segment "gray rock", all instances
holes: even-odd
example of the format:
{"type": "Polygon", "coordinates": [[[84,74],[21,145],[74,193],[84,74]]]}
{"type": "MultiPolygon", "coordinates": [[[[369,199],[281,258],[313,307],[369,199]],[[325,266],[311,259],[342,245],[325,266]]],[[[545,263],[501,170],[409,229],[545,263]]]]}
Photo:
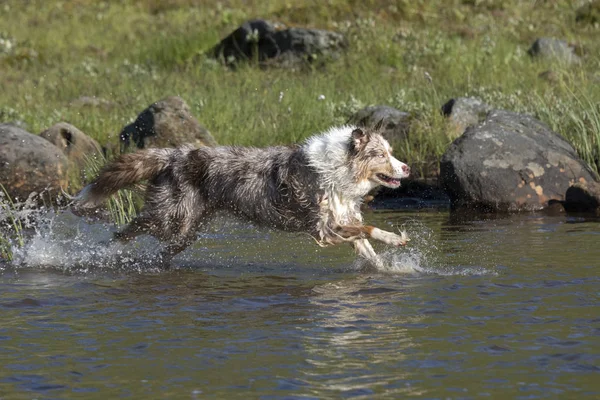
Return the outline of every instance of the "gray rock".
{"type": "Polygon", "coordinates": [[[483,121],[488,113],[492,110],[492,107],[477,98],[469,97],[459,97],[450,100],[442,106],[442,112],[453,124],[456,130],[456,134],[461,135],[470,126],[475,125],[483,121]]]}
{"type": "Polygon", "coordinates": [[[587,23],[593,25],[600,23],[600,0],[593,0],[577,9],[576,14],[576,21],[580,23],[587,23]]]}
{"type": "Polygon", "coordinates": [[[593,171],[579,158],[571,145],[541,122],[530,116],[499,110],[495,110],[489,113],[485,121],[467,129],[463,135],[454,141],[442,157],[440,165],[440,183],[449,195],[454,208],[466,207],[491,211],[506,211],[539,210],[547,206],[550,200],[563,201],[568,188],[575,182],[594,182],[597,178],[593,171]]]}
{"type": "Polygon", "coordinates": [[[292,67],[316,61],[321,61],[336,57],[349,46],[344,36],[339,33],[324,30],[300,28],[288,28],[283,25],[260,19],[246,21],[238,28],[209,51],[209,55],[220,59],[225,63],[232,66],[241,61],[256,60],[265,65],[274,65],[286,67],[292,67]]]}
{"type": "Polygon", "coordinates": [[[383,135],[391,143],[406,139],[410,127],[411,115],[389,106],[383,105],[366,107],[356,112],[348,121],[349,124],[365,127],[373,127],[381,122],[383,135]]]}
{"type": "Polygon", "coordinates": [[[2,124],[5,125],[12,125],[12,126],[20,128],[27,131],[29,128],[28,124],[25,122],[21,120],[12,120],[14,121],[9,121],[2,124]]]}
{"type": "Polygon", "coordinates": [[[580,63],[581,59],[577,55],[573,46],[571,46],[565,41],[554,38],[538,38],[532,45],[528,51],[529,55],[535,58],[539,58],[557,61],[566,64],[571,64],[580,63]]]}
{"type": "Polygon", "coordinates": [[[188,105],[180,97],[172,96],[161,100],[151,105],[140,114],[134,122],[126,126],[120,134],[121,151],[126,151],[132,143],[138,148],[157,147],[176,147],[186,143],[196,146],[215,146],[216,142],[208,130],[201,125],[191,113],[188,105]]]}
{"type": "Polygon", "coordinates": [[[278,54],[278,50],[273,37],[278,30],[285,29],[285,26],[276,24],[270,21],[257,19],[247,21],[225,38],[218,44],[210,50],[209,54],[214,57],[222,59],[226,64],[233,64],[242,60],[249,59],[258,56],[260,61],[269,58],[275,58],[278,54]],[[254,55],[255,50],[258,50],[258,55],[254,55]]]}
{"type": "Polygon", "coordinates": [[[0,182],[4,187],[13,200],[24,201],[33,192],[44,195],[39,199],[51,200],[61,193],[61,188],[66,188],[68,184],[68,159],[56,146],[41,137],[9,124],[0,124],[0,182]]]}
{"type": "Polygon", "coordinates": [[[75,169],[82,171],[87,165],[89,158],[102,155],[102,148],[96,141],[72,125],[64,122],[61,122],[42,132],[40,136],[53,144],[61,150],[67,157],[75,169]]]}

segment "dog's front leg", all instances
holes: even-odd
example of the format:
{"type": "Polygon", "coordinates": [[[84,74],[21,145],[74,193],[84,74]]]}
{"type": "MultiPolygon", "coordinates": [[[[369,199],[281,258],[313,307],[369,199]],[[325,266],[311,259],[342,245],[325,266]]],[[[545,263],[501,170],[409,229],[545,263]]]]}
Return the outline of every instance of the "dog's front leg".
{"type": "Polygon", "coordinates": [[[338,226],[333,229],[334,235],[342,241],[355,241],[359,239],[365,239],[372,238],[393,246],[402,246],[406,245],[409,239],[403,231],[400,235],[390,232],[382,230],[373,226],[367,226],[338,226]]]}
{"type": "Polygon", "coordinates": [[[365,239],[356,240],[352,243],[354,248],[357,255],[365,259],[370,263],[377,269],[383,269],[384,265],[382,260],[376,253],[370,243],[365,239]]]}
{"type": "Polygon", "coordinates": [[[375,227],[368,226],[364,228],[370,228],[370,237],[376,240],[395,246],[405,246],[410,239],[409,239],[405,232],[403,232],[399,235],[391,232],[385,231],[375,227]]]}

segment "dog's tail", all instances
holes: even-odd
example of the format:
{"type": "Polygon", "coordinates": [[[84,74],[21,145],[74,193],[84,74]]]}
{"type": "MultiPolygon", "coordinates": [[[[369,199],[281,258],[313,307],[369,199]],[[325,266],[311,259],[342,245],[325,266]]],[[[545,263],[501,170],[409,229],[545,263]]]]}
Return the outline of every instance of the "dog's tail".
{"type": "Polygon", "coordinates": [[[153,148],[132,153],[122,155],[112,162],[106,165],[100,172],[97,178],[91,183],[82,189],[73,199],[77,207],[89,208],[98,206],[119,190],[129,187],[138,182],[153,178],[168,167],[170,156],[175,149],[163,149],[153,148]]]}

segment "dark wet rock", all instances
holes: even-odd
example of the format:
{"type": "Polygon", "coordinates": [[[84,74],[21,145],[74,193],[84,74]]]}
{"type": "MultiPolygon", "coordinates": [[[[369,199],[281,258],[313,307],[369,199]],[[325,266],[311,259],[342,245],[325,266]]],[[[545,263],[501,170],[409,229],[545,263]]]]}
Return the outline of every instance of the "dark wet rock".
{"type": "Polygon", "coordinates": [[[210,132],[197,121],[190,111],[189,107],[184,100],[176,96],[171,96],[152,104],[140,114],[134,122],[126,126],[120,134],[121,148],[125,152],[132,144],[138,148],[157,147],[175,147],[186,143],[196,146],[215,146],[216,142],[210,132]]]}
{"type": "Polygon", "coordinates": [[[545,214],[551,216],[556,216],[561,215],[565,213],[564,203],[563,201],[555,200],[549,200],[547,207],[544,210],[545,214]]]}
{"type": "Polygon", "coordinates": [[[447,194],[438,184],[437,180],[407,179],[402,182],[402,186],[397,189],[381,188],[371,195],[375,197],[371,199],[369,205],[375,208],[390,209],[413,208],[449,208],[450,204],[450,200],[447,194]]]}
{"type": "Polygon", "coordinates": [[[24,201],[33,192],[40,194],[44,191],[42,199],[49,200],[61,193],[61,188],[67,188],[68,159],[56,146],[41,137],[9,124],[0,124],[0,182],[4,187],[13,200],[24,201]]]}
{"type": "Polygon", "coordinates": [[[589,3],[585,4],[576,10],[576,21],[580,23],[585,23],[594,25],[600,23],[600,0],[594,0],[589,3]]]}
{"type": "Polygon", "coordinates": [[[533,44],[528,51],[529,55],[535,58],[538,58],[557,61],[562,63],[569,64],[579,63],[581,60],[575,52],[575,48],[565,41],[554,38],[538,38],[533,44]]]}
{"type": "Polygon", "coordinates": [[[364,127],[374,127],[381,122],[382,126],[382,131],[385,138],[393,144],[397,141],[403,140],[406,138],[409,131],[411,118],[410,114],[389,106],[383,105],[365,107],[358,111],[349,119],[348,123],[351,124],[364,127]]]}
{"type": "Polygon", "coordinates": [[[442,112],[444,116],[448,117],[455,127],[457,135],[461,135],[467,127],[478,124],[484,120],[486,116],[492,109],[492,107],[477,98],[469,97],[460,97],[449,100],[442,107],[442,112]]]}
{"type": "Polygon", "coordinates": [[[256,60],[263,64],[269,64],[286,67],[292,67],[310,62],[319,61],[337,57],[347,46],[347,41],[342,34],[325,30],[301,28],[288,28],[284,25],[261,19],[247,21],[209,51],[209,55],[219,59],[228,65],[234,65],[241,61],[256,60]]]}
{"type": "Polygon", "coordinates": [[[225,38],[218,44],[210,50],[210,54],[214,57],[222,59],[226,64],[233,64],[240,61],[253,59],[254,57],[258,56],[260,61],[270,58],[275,58],[278,54],[278,49],[273,38],[276,32],[287,28],[283,25],[274,23],[270,21],[257,19],[247,21],[225,38]],[[254,54],[255,49],[259,55],[254,54]]]}
{"type": "Polygon", "coordinates": [[[463,135],[454,141],[443,156],[440,165],[440,183],[450,197],[453,207],[467,207],[490,211],[506,211],[539,210],[547,206],[550,200],[563,201],[568,188],[575,182],[594,182],[597,178],[590,168],[579,158],[571,145],[541,122],[530,116],[499,110],[495,110],[489,113],[485,121],[467,129],[463,135]]]}
{"type": "Polygon", "coordinates": [[[590,181],[585,183],[579,182],[568,188],[565,196],[564,207],[567,212],[575,212],[594,213],[600,216],[600,183],[590,181]]]}
{"type": "Polygon", "coordinates": [[[53,144],[63,152],[71,162],[74,168],[81,170],[85,168],[90,158],[101,156],[103,152],[101,146],[93,139],[72,125],[64,122],[60,122],[40,134],[40,136],[53,144]]]}

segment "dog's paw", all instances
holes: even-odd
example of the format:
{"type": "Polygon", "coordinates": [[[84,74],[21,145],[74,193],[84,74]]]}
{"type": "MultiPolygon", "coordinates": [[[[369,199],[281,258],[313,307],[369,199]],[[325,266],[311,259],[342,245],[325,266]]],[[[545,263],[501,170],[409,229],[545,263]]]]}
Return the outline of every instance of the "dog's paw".
{"type": "Polygon", "coordinates": [[[375,228],[372,232],[371,236],[375,239],[383,242],[390,245],[397,246],[405,246],[410,240],[405,232],[401,232],[400,235],[390,232],[385,231],[375,228]]]}
{"type": "Polygon", "coordinates": [[[405,231],[401,231],[400,234],[400,236],[403,242],[401,245],[403,246],[407,244],[411,239],[410,239],[405,231]]]}

